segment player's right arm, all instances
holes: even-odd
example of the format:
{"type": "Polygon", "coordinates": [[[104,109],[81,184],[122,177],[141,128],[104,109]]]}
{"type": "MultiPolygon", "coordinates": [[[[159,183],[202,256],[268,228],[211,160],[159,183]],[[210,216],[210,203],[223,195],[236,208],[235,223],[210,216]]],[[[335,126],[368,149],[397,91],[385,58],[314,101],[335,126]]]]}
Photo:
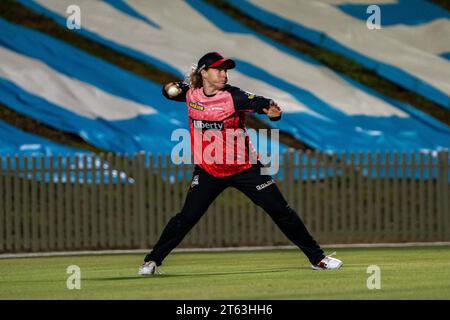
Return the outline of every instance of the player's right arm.
{"type": "Polygon", "coordinates": [[[181,81],[179,82],[172,82],[168,83],[162,87],[162,92],[163,96],[170,100],[185,102],[186,100],[186,94],[190,87],[187,83],[181,81]],[[179,89],[179,93],[175,96],[169,96],[168,91],[168,89],[173,85],[174,85],[179,89]]]}

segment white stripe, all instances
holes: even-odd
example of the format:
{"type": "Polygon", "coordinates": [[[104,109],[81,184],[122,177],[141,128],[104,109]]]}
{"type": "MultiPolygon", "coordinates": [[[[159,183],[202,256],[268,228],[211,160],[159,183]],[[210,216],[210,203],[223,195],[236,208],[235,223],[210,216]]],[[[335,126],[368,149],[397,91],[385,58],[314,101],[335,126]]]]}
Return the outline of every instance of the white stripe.
{"type": "MultiPolygon", "coordinates": [[[[416,47],[417,49],[437,55],[444,53],[450,52],[450,19],[437,19],[428,23],[420,25],[414,26],[400,24],[395,26],[385,27],[390,37],[394,38],[412,47],[416,47]]],[[[447,69],[450,68],[447,64],[447,69]]]]}
{"type": "Polygon", "coordinates": [[[67,76],[54,70],[41,61],[29,57],[0,46],[0,77],[7,79],[19,87],[50,102],[68,110],[78,115],[91,119],[102,118],[109,121],[128,119],[141,115],[155,114],[156,110],[148,106],[144,105],[116,96],[110,94],[100,89],[89,84],[67,76]]]}

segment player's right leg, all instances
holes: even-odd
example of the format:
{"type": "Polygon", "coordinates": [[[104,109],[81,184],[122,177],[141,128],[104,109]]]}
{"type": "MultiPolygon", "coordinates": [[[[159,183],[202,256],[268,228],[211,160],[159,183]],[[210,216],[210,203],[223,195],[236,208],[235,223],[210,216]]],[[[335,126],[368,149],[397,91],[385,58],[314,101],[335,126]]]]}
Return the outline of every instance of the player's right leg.
{"type": "Polygon", "coordinates": [[[139,274],[144,275],[149,275],[155,273],[156,267],[161,265],[166,256],[179,244],[200,219],[214,200],[226,187],[223,179],[217,178],[212,176],[197,166],[194,172],[190,187],[183,207],[181,211],[169,220],[160,237],[150,253],[145,257],[144,262],[140,269],[139,274]]]}
{"type": "Polygon", "coordinates": [[[281,193],[272,177],[267,175],[262,175],[260,170],[261,164],[260,164],[232,177],[233,182],[232,185],[249,197],[254,203],[264,209],[283,233],[290,240],[303,251],[313,266],[315,266],[319,269],[338,269],[343,263],[335,264],[339,260],[326,255],[322,249],[306,227],[300,217],[288,204],[281,193]]]}

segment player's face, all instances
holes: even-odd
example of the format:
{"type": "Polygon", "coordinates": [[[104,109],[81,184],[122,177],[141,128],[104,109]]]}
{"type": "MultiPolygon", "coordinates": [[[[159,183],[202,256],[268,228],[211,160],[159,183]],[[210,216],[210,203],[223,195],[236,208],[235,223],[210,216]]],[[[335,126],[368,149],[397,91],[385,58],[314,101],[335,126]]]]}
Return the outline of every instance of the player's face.
{"type": "Polygon", "coordinates": [[[216,68],[210,68],[202,72],[203,80],[205,81],[211,86],[218,90],[222,89],[226,84],[228,81],[227,68],[225,67],[220,66],[216,68]]]}

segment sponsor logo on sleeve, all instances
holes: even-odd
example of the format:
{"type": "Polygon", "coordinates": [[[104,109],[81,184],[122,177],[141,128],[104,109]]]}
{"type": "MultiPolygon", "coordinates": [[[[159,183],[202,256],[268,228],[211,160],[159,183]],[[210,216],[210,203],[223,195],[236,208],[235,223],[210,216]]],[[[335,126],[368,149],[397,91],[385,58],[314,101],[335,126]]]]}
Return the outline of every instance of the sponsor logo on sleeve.
{"type": "Polygon", "coordinates": [[[196,110],[203,111],[204,109],[204,105],[203,107],[200,103],[194,102],[189,102],[189,107],[190,107],[196,110]]]}
{"type": "Polygon", "coordinates": [[[245,92],[245,94],[246,94],[248,99],[250,100],[255,98],[255,95],[254,94],[249,92],[245,92]]]}

